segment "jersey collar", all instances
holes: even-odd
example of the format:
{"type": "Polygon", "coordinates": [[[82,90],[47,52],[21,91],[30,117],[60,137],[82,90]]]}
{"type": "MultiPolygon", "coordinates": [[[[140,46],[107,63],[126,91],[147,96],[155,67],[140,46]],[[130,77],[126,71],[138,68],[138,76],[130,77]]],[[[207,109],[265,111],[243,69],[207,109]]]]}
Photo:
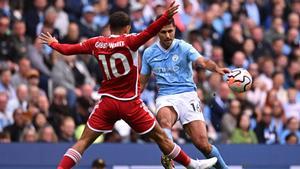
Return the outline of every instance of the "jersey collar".
{"type": "Polygon", "coordinates": [[[175,38],[172,42],[171,46],[167,49],[163,48],[158,40],[157,43],[156,41],[157,46],[164,52],[166,53],[170,51],[174,46],[176,43],[175,41],[177,40],[175,38]]]}

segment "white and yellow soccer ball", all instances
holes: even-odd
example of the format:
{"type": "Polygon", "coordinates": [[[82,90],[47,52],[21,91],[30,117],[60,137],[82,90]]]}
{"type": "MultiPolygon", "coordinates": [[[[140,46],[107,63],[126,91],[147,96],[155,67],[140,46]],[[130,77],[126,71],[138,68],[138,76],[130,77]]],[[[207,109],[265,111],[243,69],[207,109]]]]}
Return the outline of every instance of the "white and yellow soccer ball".
{"type": "Polygon", "coordinates": [[[244,92],[250,89],[252,84],[252,77],[249,72],[245,69],[241,68],[237,68],[232,70],[231,71],[227,76],[227,82],[230,89],[235,92],[240,92],[238,93],[244,92]]]}

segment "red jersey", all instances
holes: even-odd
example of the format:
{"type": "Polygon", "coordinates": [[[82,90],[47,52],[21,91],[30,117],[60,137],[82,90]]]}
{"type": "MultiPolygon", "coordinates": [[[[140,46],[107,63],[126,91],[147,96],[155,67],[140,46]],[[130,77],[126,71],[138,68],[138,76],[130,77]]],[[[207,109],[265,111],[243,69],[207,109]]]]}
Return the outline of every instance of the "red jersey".
{"type": "Polygon", "coordinates": [[[138,60],[137,49],[158,33],[163,26],[169,23],[166,14],[150,25],[147,29],[138,34],[118,35],[112,35],[108,37],[101,37],[103,36],[92,38],[87,40],[82,43],[73,45],[65,44],[53,43],[49,45],[56,50],[63,54],[67,55],[76,54],[92,54],[98,61],[99,66],[102,72],[104,79],[99,90],[99,94],[102,96],[108,96],[120,100],[131,100],[139,96],[139,83],[138,60]]]}

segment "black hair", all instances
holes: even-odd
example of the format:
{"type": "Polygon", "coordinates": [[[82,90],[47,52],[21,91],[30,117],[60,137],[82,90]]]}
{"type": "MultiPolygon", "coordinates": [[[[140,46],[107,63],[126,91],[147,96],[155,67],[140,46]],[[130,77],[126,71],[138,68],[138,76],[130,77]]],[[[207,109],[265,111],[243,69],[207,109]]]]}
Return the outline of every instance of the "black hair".
{"type": "MultiPolygon", "coordinates": [[[[173,18],[173,17],[169,19],[169,24],[173,24],[171,25],[175,26],[175,22],[173,18]]],[[[162,15],[158,15],[155,20],[158,20],[161,16],[162,18],[162,15]]]]}
{"type": "Polygon", "coordinates": [[[299,80],[300,80],[300,71],[298,74],[297,72],[294,76],[294,81],[299,80]]]}
{"type": "Polygon", "coordinates": [[[129,16],[124,12],[120,11],[117,11],[110,15],[109,21],[110,29],[113,32],[117,32],[121,30],[123,28],[129,25],[130,25],[131,21],[129,16]]]}
{"type": "Polygon", "coordinates": [[[295,137],[296,137],[298,143],[299,138],[297,136],[294,132],[292,132],[290,133],[285,137],[285,141],[288,141],[290,138],[295,137]]]}

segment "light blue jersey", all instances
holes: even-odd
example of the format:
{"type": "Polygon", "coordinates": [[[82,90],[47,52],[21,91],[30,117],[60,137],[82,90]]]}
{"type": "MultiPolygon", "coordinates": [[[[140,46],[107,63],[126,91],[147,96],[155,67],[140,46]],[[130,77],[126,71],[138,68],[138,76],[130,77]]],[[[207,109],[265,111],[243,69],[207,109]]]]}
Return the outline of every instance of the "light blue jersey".
{"type": "Polygon", "coordinates": [[[196,60],[197,58],[202,57],[193,46],[182,40],[174,39],[174,40],[168,50],[165,50],[158,42],[154,44],[145,50],[142,60],[142,65],[141,74],[145,75],[149,75],[152,71],[156,77],[159,90],[158,94],[159,96],[175,94],[186,92],[196,91],[196,86],[193,81],[193,77],[192,62],[196,60]]]}

